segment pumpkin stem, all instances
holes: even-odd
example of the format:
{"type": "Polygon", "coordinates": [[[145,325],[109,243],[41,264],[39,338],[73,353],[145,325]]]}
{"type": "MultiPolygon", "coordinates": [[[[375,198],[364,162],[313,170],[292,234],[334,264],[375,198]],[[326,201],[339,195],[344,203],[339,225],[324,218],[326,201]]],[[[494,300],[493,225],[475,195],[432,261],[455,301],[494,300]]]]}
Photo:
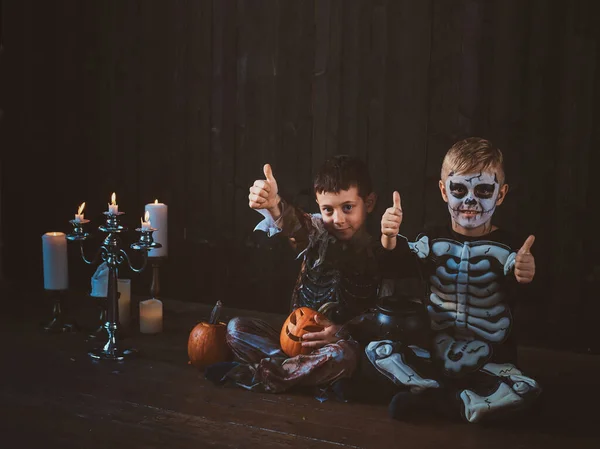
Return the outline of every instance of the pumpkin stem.
{"type": "Polygon", "coordinates": [[[210,317],[209,324],[216,324],[218,321],[222,306],[222,303],[219,299],[216,304],[212,310],[210,317]]]}

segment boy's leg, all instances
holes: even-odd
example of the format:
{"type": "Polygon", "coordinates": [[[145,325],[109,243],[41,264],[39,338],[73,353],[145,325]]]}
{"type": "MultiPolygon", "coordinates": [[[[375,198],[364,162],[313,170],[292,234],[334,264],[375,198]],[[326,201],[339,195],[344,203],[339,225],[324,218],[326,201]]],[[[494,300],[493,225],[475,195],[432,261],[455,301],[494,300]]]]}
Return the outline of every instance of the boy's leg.
{"type": "Polygon", "coordinates": [[[327,345],[307,355],[301,355],[287,359],[282,363],[272,359],[262,359],[255,369],[254,379],[262,384],[266,392],[282,392],[294,386],[305,386],[328,385],[340,379],[350,377],[353,373],[358,363],[359,347],[357,342],[342,340],[336,343],[327,345]]]}
{"type": "Polygon", "coordinates": [[[367,357],[375,368],[384,376],[398,386],[407,388],[416,393],[433,388],[439,388],[440,386],[437,380],[426,377],[426,373],[431,375],[431,368],[427,368],[430,358],[429,352],[417,347],[411,347],[389,340],[381,340],[369,343],[365,350],[367,357]]]}
{"type": "Polygon", "coordinates": [[[488,363],[480,370],[480,378],[484,378],[482,382],[475,381],[473,387],[463,389],[459,394],[463,409],[462,414],[467,421],[473,423],[496,416],[505,416],[507,412],[517,410],[530,405],[541,392],[541,388],[535,380],[525,375],[512,364],[506,363],[502,364],[488,363]]]}
{"type": "Polygon", "coordinates": [[[259,319],[244,317],[237,317],[230,320],[227,327],[226,340],[237,359],[247,364],[252,364],[257,363],[264,358],[271,358],[284,360],[287,356],[283,352],[280,347],[280,332],[264,321],[259,319]]]}
{"type": "Polygon", "coordinates": [[[389,402],[388,411],[390,417],[401,420],[410,419],[418,417],[429,416],[437,409],[447,395],[447,390],[442,388],[437,379],[437,373],[432,364],[429,352],[416,346],[406,346],[399,342],[393,342],[389,340],[382,340],[369,343],[365,350],[368,360],[378,373],[377,383],[389,383],[396,386],[397,391],[389,402]]]}

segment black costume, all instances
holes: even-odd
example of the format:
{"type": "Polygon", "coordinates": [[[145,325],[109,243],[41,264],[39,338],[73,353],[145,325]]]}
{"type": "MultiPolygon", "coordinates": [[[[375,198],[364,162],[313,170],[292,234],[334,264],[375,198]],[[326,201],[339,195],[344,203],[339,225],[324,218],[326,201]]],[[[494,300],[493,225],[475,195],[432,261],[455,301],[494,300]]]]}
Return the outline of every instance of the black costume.
{"type": "MultiPolygon", "coordinates": [[[[435,377],[443,388],[455,390],[461,402],[461,411],[467,421],[476,422],[489,413],[525,405],[542,391],[536,381],[526,376],[516,368],[516,346],[511,335],[513,323],[512,312],[516,283],[512,271],[514,267],[518,242],[510,233],[499,229],[481,237],[474,238],[455,233],[448,225],[433,228],[420,236],[416,242],[408,242],[403,236],[398,236],[397,247],[385,258],[388,269],[404,262],[410,251],[423,262],[422,268],[428,287],[424,304],[427,308],[433,333],[431,345],[432,359],[439,369],[439,375],[435,377]]],[[[383,351],[381,342],[374,342],[366,349],[371,361],[388,377],[394,374],[381,368],[395,352],[386,347],[383,351]]],[[[402,372],[397,377],[401,378],[405,376],[402,372]]]]}

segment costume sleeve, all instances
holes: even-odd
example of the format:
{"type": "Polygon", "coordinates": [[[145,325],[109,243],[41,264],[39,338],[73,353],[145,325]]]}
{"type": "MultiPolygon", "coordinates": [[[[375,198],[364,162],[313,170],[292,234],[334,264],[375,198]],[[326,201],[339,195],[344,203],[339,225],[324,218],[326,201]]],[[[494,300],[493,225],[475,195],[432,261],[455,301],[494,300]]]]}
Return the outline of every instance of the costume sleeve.
{"type": "Polygon", "coordinates": [[[254,231],[262,231],[266,233],[269,238],[281,232],[281,229],[277,226],[276,222],[271,215],[267,210],[262,209],[256,211],[263,215],[264,219],[255,226],[254,231]]]}
{"type": "Polygon", "coordinates": [[[407,238],[398,234],[396,247],[392,250],[382,250],[379,259],[380,273],[384,279],[396,279],[416,276],[418,268],[416,264],[415,255],[420,257],[417,248],[418,247],[423,254],[429,254],[429,245],[419,241],[415,242],[409,242],[407,238]]]}
{"type": "Polygon", "coordinates": [[[267,210],[258,210],[265,218],[253,229],[265,232],[270,237],[280,233],[289,239],[291,246],[299,253],[307,247],[312,229],[312,216],[298,208],[289,204],[282,199],[280,203],[281,211],[280,217],[275,221],[267,210]]]}

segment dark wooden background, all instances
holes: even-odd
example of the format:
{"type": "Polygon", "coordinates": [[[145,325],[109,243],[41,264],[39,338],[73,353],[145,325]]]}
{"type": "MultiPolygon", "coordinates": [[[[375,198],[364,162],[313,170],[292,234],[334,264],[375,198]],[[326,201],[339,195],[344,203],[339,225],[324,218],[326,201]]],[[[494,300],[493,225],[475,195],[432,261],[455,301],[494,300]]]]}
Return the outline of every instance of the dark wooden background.
{"type": "MultiPolygon", "coordinates": [[[[220,298],[230,305],[284,313],[298,266],[284,242],[251,232],[260,216],[247,207],[247,188],[262,175],[262,164],[271,163],[285,197],[316,212],[310,190],[312,173],[329,154],[350,153],[368,160],[380,198],[370,226],[377,233],[379,219],[396,189],[401,192],[405,217],[402,231],[412,238],[426,222],[446,219],[448,213],[437,189],[441,159],[454,140],[474,134],[492,139],[504,152],[510,193],[496,217],[501,226],[536,235],[537,279],[531,290],[532,299],[523,309],[526,322],[566,339],[567,332],[550,326],[568,326],[568,337],[584,347],[599,343],[594,324],[600,311],[598,289],[600,283],[599,240],[592,218],[597,207],[598,145],[600,108],[598,6],[596,1],[452,0],[377,0],[51,1],[3,1],[1,73],[2,266],[9,281],[29,287],[42,285],[40,235],[49,230],[66,230],[80,202],[87,201],[86,216],[97,225],[113,190],[131,228],[138,224],[145,203],[158,199],[169,205],[169,258],[162,275],[164,296],[211,303],[220,298]]],[[[77,247],[70,247],[70,274],[72,288],[86,290],[92,270],[77,259],[77,247]]],[[[145,294],[149,287],[149,272],[132,276],[134,293],[145,294]]]]}

